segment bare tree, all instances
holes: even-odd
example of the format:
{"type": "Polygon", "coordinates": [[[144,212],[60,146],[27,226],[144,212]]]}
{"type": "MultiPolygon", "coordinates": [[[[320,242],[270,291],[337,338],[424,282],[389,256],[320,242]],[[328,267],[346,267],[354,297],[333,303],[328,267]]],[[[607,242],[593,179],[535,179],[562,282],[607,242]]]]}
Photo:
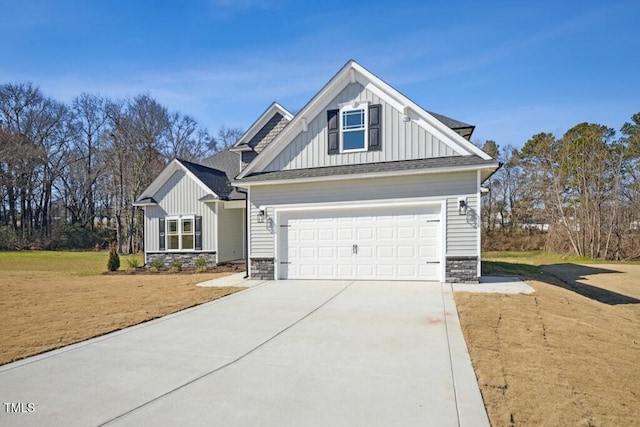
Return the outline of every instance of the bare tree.
{"type": "Polygon", "coordinates": [[[215,152],[221,151],[235,144],[243,134],[245,132],[240,128],[234,127],[230,127],[223,125],[218,131],[216,137],[212,139],[212,143],[211,150],[215,152]]]}
{"type": "Polygon", "coordinates": [[[174,112],[168,115],[168,125],[166,139],[165,157],[169,160],[173,158],[179,158],[191,161],[196,161],[205,157],[210,153],[212,139],[205,128],[200,127],[195,119],[188,115],[183,115],[177,112],[174,112]]]}

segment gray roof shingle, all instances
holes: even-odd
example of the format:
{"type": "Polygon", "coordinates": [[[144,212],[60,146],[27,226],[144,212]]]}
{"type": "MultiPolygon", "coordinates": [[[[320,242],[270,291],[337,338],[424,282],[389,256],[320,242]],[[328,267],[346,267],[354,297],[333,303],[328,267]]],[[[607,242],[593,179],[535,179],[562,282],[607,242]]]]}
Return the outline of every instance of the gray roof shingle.
{"type": "Polygon", "coordinates": [[[318,178],[339,175],[349,175],[380,172],[387,172],[411,170],[464,167],[473,166],[498,166],[498,162],[494,160],[486,160],[474,155],[467,156],[457,156],[398,161],[322,167],[306,169],[292,169],[288,170],[253,173],[237,181],[240,183],[247,183],[308,178],[318,178]]]}
{"type": "Polygon", "coordinates": [[[231,186],[230,182],[239,171],[239,161],[236,153],[228,153],[235,157],[235,168],[232,164],[233,157],[223,154],[225,150],[204,160],[210,164],[219,166],[215,168],[195,163],[180,159],[176,159],[199,179],[203,183],[223,200],[244,200],[244,194],[239,192],[231,186]],[[226,170],[221,169],[226,167],[226,170]]]}

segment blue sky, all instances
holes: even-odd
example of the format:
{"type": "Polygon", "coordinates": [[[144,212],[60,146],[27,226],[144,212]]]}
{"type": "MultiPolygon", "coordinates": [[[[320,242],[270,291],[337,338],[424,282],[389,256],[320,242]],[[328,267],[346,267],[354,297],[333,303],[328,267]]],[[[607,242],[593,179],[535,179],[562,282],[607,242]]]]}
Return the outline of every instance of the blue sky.
{"type": "Polygon", "coordinates": [[[349,59],[354,59],[424,108],[476,125],[473,141],[492,139],[503,145],[522,146],[534,133],[551,132],[559,136],[573,126],[586,120],[618,129],[640,110],[640,3],[636,0],[584,1],[385,1],[189,0],[177,1],[98,0],[0,0],[0,83],[32,81],[47,95],[66,103],[82,92],[97,93],[114,99],[148,93],[170,109],[192,115],[214,134],[221,125],[247,128],[273,100],[293,111],[300,109],[349,59]]]}

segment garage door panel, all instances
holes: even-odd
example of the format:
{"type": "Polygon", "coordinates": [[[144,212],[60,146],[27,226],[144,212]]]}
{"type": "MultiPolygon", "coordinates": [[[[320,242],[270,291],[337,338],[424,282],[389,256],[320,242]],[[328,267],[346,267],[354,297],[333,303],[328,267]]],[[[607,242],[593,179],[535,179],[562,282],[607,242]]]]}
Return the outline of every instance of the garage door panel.
{"type": "Polygon", "coordinates": [[[356,237],[357,241],[369,241],[374,239],[374,232],[373,228],[358,228],[356,231],[356,237]]]}
{"type": "Polygon", "coordinates": [[[419,270],[418,272],[420,276],[425,277],[433,277],[437,275],[438,275],[438,271],[440,267],[440,264],[436,263],[437,264],[424,264],[419,266],[419,270]]]}
{"type": "Polygon", "coordinates": [[[319,277],[326,278],[332,278],[336,276],[336,266],[333,264],[319,264],[318,269],[319,277]]]}
{"type": "Polygon", "coordinates": [[[398,246],[397,249],[397,258],[401,259],[404,258],[415,258],[416,254],[416,250],[415,246],[398,246]]]}
{"type": "Polygon", "coordinates": [[[439,227],[434,225],[425,225],[419,227],[419,234],[420,238],[431,238],[435,239],[438,235],[439,227]]]}
{"type": "Polygon", "coordinates": [[[312,230],[306,229],[307,230],[302,230],[300,231],[300,235],[299,237],[300,241],[310,241],[312,242],[317,240],[317,234],[316,230],[312,230]]]}
{"type": "Polygon", "coordinates": [[[347,278],[355,277],[355,266],[352,264],[338,264],[337,267],[337,274],[338,278],[346,277],[347,278]]]}
{"type": "Polygon", "coordinates": [[[424,259],[428,261],[437,260],[439,253],[437,247],[425,245],[419,247],[419,258],[424,259]]]}
{"type": "Polygon", "coordinates": [[[441,254],[439,206],[409,206],[377,209],[380,215],[371,215],[371,209],[354,209],[296,212],[286,212],[280,217],[279,260],[286,262],[279,267],[279,278],[289,278],[415,280],[439,280],[441,274],[439,264],[426,263],[440,260],[441,254]]]}
{"type": "Polygon", "coordinates": [[[354,234],[354,230],[352,229],[340,228],[337,231],[337,240],[342,241],[347,240],[351,241],[354,240],[355,235],[354,234]]]}
{"type": "Polygon", "coordinates": [[[307,259],[312,258],[316,258],[317,254],[317,247],[301,247],[299,251],[299,257],[307,259]]]}
{"type": "Polygon", "coordinates": [[[319,229],[318,232],[318,240],[321,241],[334,241],[335,239],[335,230],[333,229],[319,229]]]}
{"type": "Polygon", "coordinates": [[[416,237],[416,232],[415,227],[401,226],[399,228],[398,226],[397,238],[400,239],[412,239],[416,237]]]}
{"type": "Polygon", "coordinates": [[[398,264],[397,267],[397,274],[398,278],[403,279],[407,279],[414,278],[418,275],[416,275],[417,269],[415,264],[398,264]]]}
{"type": "Polygon", "coordinates": [[[378,246],[376,249],[376,256],[378,259],[393,258],[394,256],[394,246],[378,246]]]}
{"type": "Polygon", "coordinates": [[[391,240],[395,239],[395,228],[391,226],[381,226],[376,229],[376,236],[379,241],[382,240],[391,240]]]}
{"type": "Polygon", "coordinates": [[[336,248],[331,246],[322,246],[318,248],[318,258],[323,259],[334,259],[336,256],[336,248]]]}

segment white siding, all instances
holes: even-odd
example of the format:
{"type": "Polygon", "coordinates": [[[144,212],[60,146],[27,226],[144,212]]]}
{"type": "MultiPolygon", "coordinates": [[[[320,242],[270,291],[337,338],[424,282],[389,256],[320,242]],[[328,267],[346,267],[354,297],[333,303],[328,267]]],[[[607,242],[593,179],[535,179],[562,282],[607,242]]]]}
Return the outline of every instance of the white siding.
{"type": "Polygon", "coordinates": [[[159,251],[159,219],[171,215],[191,215],[202,216],[202,237],[203,251],[216,251],[216,225],[214,204],[206,204],[197,200],[207,194],[204,189],[195,182],[182,171],[176,171],[153,196],[159,205],[145,208],[145,220],[146,224],[145,243],[145,252],[152,252],[159,251]]]}
{"type": "Polygon", "coordinates": [[[218,224],[219,228],[218,235],[218,262],[236,260],[244,258],[244,253],[243,249],[244,245],[244,213],[245,209],[228,209],[224,207],[224,202],[218,205],[218,224]]]}
{"type": "Polygon", "coordinates": [[[358,83],[350,84],[335,98],[334,98],[320,114],[308,122],[308,131],[299,133],[264,170],[271,171],[352,164],[360,164],[376,162],[403,160],[460,155],[448,146],[411,120],[407,122],[403,121],[404,113],[385,103],[377,96],[358,83]],[[377,151],[339,154],[327,155],[326,111],[332,109],[339,109],[338,105],[352,100],[363,101],[382,105],[382,151],[377,151]]]}
{"type": "Polygon", "coordinates": [[[465,196],[470,204],[469,215],[477,202],[477,176],[475,171],[460,173],[448,173],[349,180],[345,181],[331,181],[295,184],[271,185],[267,187],[255,186],[251,189],[251,257],[274,257],[274,238],[276,227],[273,208],[279,205],[343,202],[429,197],[436,201],[447,200],[447,237],[460,244],[447,245],[447,255],[468,255],[476,253],[477,235],[476,229],[471,221],[462,221],[457,208],[458,196],[465,196]],[[267,217],[264,223],[257,223],[258,211],[259,206],[267,206],[267,217]],[[474,250],[467,251],[468,247],[474,250]]]}

